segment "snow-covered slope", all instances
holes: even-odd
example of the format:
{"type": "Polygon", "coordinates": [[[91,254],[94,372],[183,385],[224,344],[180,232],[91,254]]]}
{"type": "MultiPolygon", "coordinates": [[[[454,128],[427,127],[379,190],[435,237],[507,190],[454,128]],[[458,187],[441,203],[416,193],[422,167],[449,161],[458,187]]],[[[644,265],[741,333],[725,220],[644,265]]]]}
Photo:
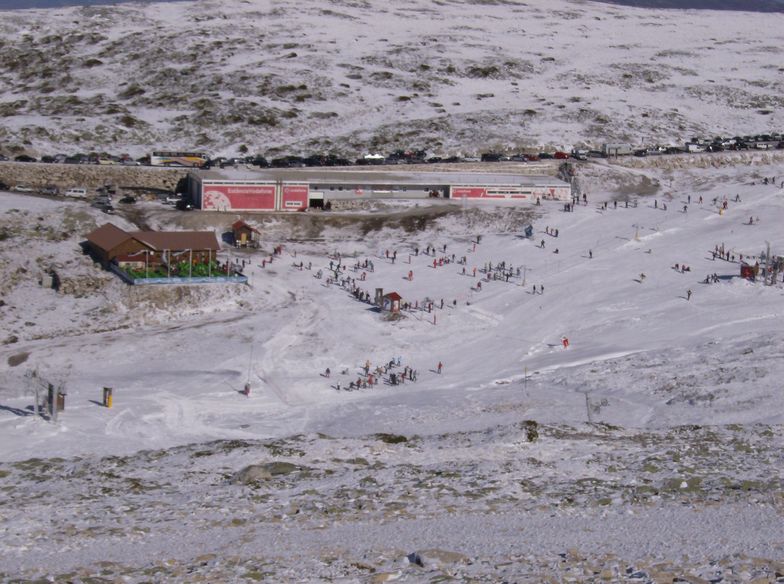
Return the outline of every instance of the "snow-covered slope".
{"type": "Polygon", "coordinates": [[[216,154],[236,155],[240,147],[265,154],[327,152],[350,154],[418,147],[438,155],[539,146],[567,147],[618,140],[637,143],[680,142],[694,135],[738,135],[782,129],[782,14],[637,9],[579,0],[516,2],[338,0],[328,4],[257,0],[192,1],[5,12],[0,20],[0,141],[7,152],[23,150],[36,154],[96,150],[142,154],[153,148],[200,148],[216,154]]]}
{"type": "MultiPolygon", "coordinates": [[[[774,252],[784,248],[782,166],[763,154],[743,165],[685,169],[625,168],[590,163],[579,171],[589,201],[570,212],[548,201],[526,214],[504,206],[484,208],[446,204],[423,232],[403,221],[417,208],[308,217],[311,232],[292,234],[291,218],[249,217],[264,229],[263,252],[249,256],[249,288],[208,290],[180,299],[137,296],[114,281],[78,300],[43,291],[19,274],[4,294],[3,324],[19,338],[0,349],[0,488],[4,490],[0,574],[55,577],[124,576],[135,582],[155,574],[172,581],[249,579],[359,582],[395,576],[412,582],[445,577],[540,581],[544,575],[656,582],[682,575],[731,582],[742,573],[774,581],[781,553],[782,473],[782,275],[774,287],[738,279],[740,254],[756,262],[769,243],[774,252]],[[339,254],[360,289],[394,291],[419,307],[432,300],[433,311],[414,310],[390,321],[341,287],[316,278],[339,254]],[[31,392],[23,374],[36,366],[42,377],[66,384],[67,408],[56,425],[30,416],[31,392]],[[396,359],[417,371],[417,380],[344,391],[369,359],[373,369],[396,359]],[[484,268],[503,261],[513,276],[487,280],[484,268]],[[275,244],[284,244],[284,254],[262,269],[259,265],[275,244]],[[114,408],[99,406],[103,386],[114,387],[114,408]],[[529,219],[537,231],[532,241],[518,235],[529,219]],[[731,252],[730,261],[712,258],[717,245],[731,252]],[[466,275],[460,263],[437,264],[466,256],[466,275]],[[707,274],[717,274],[719,283],[703,284],[707,274]],[[239,392],[250,379],[251,396],[239,392]],[[375,269],[352,267],[369,260],[375,269]]],[[[61,258],[78,251],[76,234],[50,239],[46,226],[65,213],[64,204],[3,194],[4,211],[42,228],[7,234],[2,243],[5,274],[30,261],[23,247],[61,258]]],[[[150,210],[151,224],[219,227],[233,217],[150,210]]],[[[97,268],[79,264],[62,270],[98,276],[97,268]]]]}

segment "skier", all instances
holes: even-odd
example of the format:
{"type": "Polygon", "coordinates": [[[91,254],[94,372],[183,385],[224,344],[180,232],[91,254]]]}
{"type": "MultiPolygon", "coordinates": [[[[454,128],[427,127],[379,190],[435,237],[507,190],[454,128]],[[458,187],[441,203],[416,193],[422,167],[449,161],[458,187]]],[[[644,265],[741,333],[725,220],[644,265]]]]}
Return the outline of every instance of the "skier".
{"type": "Polygon", "coordinates": [[[691,300],[690,299],[692,295],[692,291],[690,289],[688,290],[687,291],[687,300],[691,300]]]}
{"type": "Polygon", "coordinates": [[[569,346],[569,341],[567,337],[563,337],[562,340],[562,344],[564,349],[567,349],[569,346]]]}
{"type": "Polygon", "coordinates": [[[441,374],[442,372],[443,363],[439,361],[438,365],[437,366],[437,370],[438,374],[441,374]]]}
{"type": "Polygon", "coordinates": [[[589,259],[592,259],[592,250],[589,250],[589,259]]]}
{"type": "Polygon", "coordinates": [[[329,367],[327,367],[325,373],[325,375],[328,379],[330,376],[330,374],[331,372],[329,367]]]}

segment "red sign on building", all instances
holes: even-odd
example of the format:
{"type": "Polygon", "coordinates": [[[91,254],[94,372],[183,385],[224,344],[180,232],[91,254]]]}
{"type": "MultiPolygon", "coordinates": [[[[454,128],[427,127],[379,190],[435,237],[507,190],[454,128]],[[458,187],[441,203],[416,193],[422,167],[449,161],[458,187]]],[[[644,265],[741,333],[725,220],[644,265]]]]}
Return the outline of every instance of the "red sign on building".
{"type": "Polygon", "coordinates": [[[221,185],[205,184],[203,188],[202,201],[202,209],[223,211],[228,210],[275,210],[275,185],[221,185]]]}
{"type": "Polygon", "coordinates": [[[298,211],[308,207],[309,191],[309,185],[284,185],[282,188],[282,210],[298,211]]]}
{"type": "Polygon", "coordinates": [[[487,194],[487,189],[480,187],[452,187],[451,194],[452,198],[460,198],[464,197],[469,198],[484,198],[487,194]]]}

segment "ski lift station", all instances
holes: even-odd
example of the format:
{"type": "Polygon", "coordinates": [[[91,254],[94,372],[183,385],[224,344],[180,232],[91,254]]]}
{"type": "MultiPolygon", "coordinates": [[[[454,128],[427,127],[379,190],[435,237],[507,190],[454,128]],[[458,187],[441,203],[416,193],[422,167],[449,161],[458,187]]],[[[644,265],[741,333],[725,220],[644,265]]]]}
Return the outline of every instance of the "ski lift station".
{"type": "Polygon", "coordinates": [[[309,208],[322,208],[329,205],[330,201],[396,199],[401,200],[437,198],[441,199],[489,201],[513,201],[523,203],[535,203],[537,199],[571,201],[572,189],[570,184],[550,176],[533,176],[512,174],[378,171],[368,170],[228,169],[191,171],[188,176],[188,193],[195,207],[207,211],[303,211],[309,208]]]}

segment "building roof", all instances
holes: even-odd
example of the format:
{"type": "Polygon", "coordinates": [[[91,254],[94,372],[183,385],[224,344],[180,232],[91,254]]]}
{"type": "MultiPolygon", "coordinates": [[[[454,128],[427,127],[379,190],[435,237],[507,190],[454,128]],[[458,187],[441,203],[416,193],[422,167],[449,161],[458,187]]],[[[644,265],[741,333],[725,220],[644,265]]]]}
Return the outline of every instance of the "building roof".
{"type": "Polygon", "coordinates": [[[129,233],[110,223],[107,223],[89,233],[86,237],[87,241],[96,247],[103,250],[108,251],[116,247],[132,237],[129,233]]]}
{"type": "MultiPolygon", "coordinates": [[[[473,186],[517,185],[522,186],[568,186],[568,184],[552,176],[526,174],[474,172],[440,172],[366,169],[360,170],[310,169],[227,169],[194,171],[190,173],[206,183],[216,183],[255,184],[262,183],[273,184],[280,182],[316,185],[376,185],[473,186]]],[[[540,172],[546,169],[536,168],[540,172]]]]}
{"type": "Polygon", "coordinates": [[[240,219],[232,224],[232,228],[233,230],[237,230],[243,228],[247,228],[252,231],[256,233],[261,233],[257,229],[251,226],[244,221],[245,220],[240,219]]]}
{"type": "Polygon", "coordinates": [[[167,250],[173,250],[177,251],[188,250],[200,251],[207,250],[218,251],[220,247],[214,232],[194,231],[170,232],[135,231],[130,233],[130,236],[158,251],[167,250]]]}
{"type": "Polygon", "coordinates": [[[391,292],[389,293],[384,295],[383,298],[386,298],[393,301],[397,301],[402,300],[402,296],[401,296],[396,292],[391,292]]]}
{"type": "Polygon", "coordinates": [[[134,240],[156,251],[168,250],[177,251],[190,250],[201,251],[208,250],[217,251],[221,248],[214,232],[206,231],[163,232],[141,231],[127,232],[112,224],[107,223],[89,233],[86,240],[94,246],[108,252],[130,239],[134,240]]]}

